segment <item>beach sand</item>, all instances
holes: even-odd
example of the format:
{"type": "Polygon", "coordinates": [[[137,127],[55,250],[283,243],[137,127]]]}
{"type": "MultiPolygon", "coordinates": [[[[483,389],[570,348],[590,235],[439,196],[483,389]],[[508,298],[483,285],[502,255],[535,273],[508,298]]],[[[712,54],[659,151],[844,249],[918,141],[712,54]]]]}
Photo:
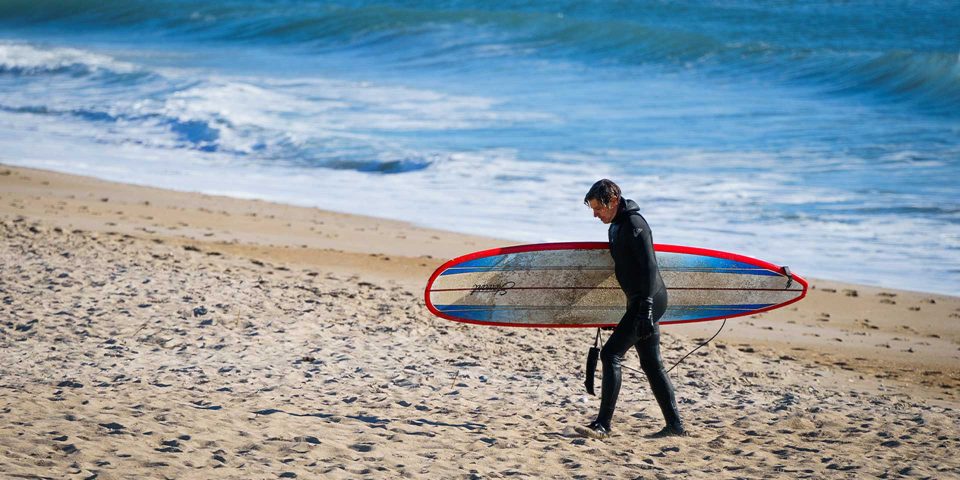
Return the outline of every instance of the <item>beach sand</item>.
{"type": "MultiPolygon", "coordinates": [[[[960,298],[815,280],[807,298],[792,306],[753,317],[729,320],[721,335],[670,373],[691,436],[665,439],[644,438],[660,428],[663,420],[643,376],[626,371],[612,437],[601,441],[573,437],[571,427],[591,421],[600,401],[583,392],[583,362],[595,331],[571,329],[505,329],[458,324],[430,316],[421,295],[429,274],[447,258],[511,242],[429,230],[404,223],[269,203],[147,188],[30,169],[0,166],[0,470],[6,478],[699,478],[960,478],[960,298]]],[[[668,366],[717,330],[720,322],[664,327],[663,352],[668,366]]]]}

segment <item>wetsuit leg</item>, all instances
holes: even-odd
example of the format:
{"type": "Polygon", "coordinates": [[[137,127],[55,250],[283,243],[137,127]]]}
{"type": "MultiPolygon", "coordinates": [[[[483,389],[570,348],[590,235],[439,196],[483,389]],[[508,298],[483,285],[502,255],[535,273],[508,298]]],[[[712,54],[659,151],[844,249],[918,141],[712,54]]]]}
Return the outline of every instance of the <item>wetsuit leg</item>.
{"type": "MultiPolygon", "coordinates": [[[[677,406],[673,386],[664,367],[659,347],[660,343],[659,323],[655,323],[654,335],[637,343],[636,348],[639,355],[642,368],[647,377],[654,395],[658,403],[667,425],[677,427],[682,425],[677,406]]],[[[666,295],[664,291],[661,298],[655,298],[654,305],[654,317],[657,321],[664,313],[666,306],[666,295]]]]}
{"type": "Polygon", "coordinates": [[[677,407],[673,387],[664,367],[659,349],[659,325],[655,325],[655,334],[639,342],[636,346],[641,362],[641,366],[646,376],[666,422],[670,426],[680,425],[680,418],[677,407]]]}
{"type": "Polygon", "coordinates": [[[610,424],[615,408],[621,386],[621,366],[624,354],[637,343],[635,318],[638,309],[630,305],[612,334],[605,343],[600,353],[600,357],[602,364],[602,374],[601,401],[600,410],[596,421],[610,432],[610,424]]]}

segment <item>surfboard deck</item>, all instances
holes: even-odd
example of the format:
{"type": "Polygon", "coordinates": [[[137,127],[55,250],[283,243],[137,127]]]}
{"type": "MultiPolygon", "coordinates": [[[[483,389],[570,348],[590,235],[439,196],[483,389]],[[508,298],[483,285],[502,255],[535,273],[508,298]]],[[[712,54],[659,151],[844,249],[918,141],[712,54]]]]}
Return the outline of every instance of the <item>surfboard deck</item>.
{"type": "MultiPolygon", "coordinates": [[[[425,291],[426,305],[433,314],[448,320],[481,325],[546,328],[615,326],[625,311],[626,299],[615,277],[613,261],[606,242],[576,242],[523,245],[480,251],[453,259],[440,266],[429,279],[425,291]]],[[[707,321],[751,315],[783,307],[801,300],[806,294],[808,283],[796,274],[788,274],[785,268],[760,260],[732,253],[692,247],[656,244],[655,248],[660,271],[668,290],[668,306],[660,325],[707,321]]]]}

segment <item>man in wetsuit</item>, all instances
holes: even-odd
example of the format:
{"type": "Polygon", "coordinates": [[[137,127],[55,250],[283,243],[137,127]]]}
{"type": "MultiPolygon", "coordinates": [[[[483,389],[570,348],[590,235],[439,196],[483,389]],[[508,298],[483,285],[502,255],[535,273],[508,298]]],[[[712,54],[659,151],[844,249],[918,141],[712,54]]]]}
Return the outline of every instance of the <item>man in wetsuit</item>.
{"type": "Polygon", "coordinates": [[[601,403],[598,417],[586,427],[577,428],[581,434],[595,438],[606,438],[611,432],[611,422],[621,385],[621,361],[632,346],[639,354],[642,368],[647,377],[666,422],[666,427],[650,437],[660,437],[686,434],[677,409],[673,388],[664,368],[659,349],[659,327],[657,322],[666,310],[667,291],[659,272],[650,229],[634,201],[622,198],[620,189],[614,182],[605,179],[595,182],[583,200],[593,211],[593,215],[609,226],[609,246],[615,265],[616,278],[627,298],[626,312],[601,350],[602,374],[601,403]]]}

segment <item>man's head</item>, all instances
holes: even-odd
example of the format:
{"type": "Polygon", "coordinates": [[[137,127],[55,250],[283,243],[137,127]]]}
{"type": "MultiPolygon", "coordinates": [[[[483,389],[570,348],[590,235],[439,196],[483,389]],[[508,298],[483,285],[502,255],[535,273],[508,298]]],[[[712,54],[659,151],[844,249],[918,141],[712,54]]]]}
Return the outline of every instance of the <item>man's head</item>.
{"type": "Polygon", "coordinates": [[[599,219],[605,224],[611,223],[616,215],[619,207],[621,191],[619,187],[613,182],[607,179],[603,179],[596,182],[590,189],[584,198],[584,203],[590,207],[593,211],[593,216],[599,219]]]}

